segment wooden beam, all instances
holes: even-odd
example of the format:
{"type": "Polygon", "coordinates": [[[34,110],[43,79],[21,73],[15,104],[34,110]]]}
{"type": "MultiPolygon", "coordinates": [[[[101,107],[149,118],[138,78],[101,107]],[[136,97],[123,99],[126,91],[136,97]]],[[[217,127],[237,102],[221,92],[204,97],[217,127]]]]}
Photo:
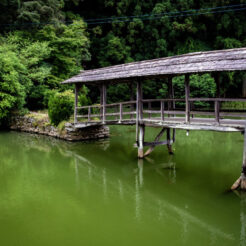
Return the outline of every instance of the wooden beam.
{"type": "MultiPolygon", "coordinates": [[[[220,75],[219,73],[215,73],[214,76],[215,81],[216,85],[216,98],[220,98],[220,75]]],[[[220,102],[216,100],[215,103],[215,119],[218,124],[219,124],[220,114],[220,102]]]]}
{"type": "MultiPolygon", "coordinates": [[[[169,99],[173,99],[174,97],[173,85],[172,81],[172,77],[170,75],[168,78],[168,97],[169,99]]],[[[168,101],[168,110],[173,110],[171,109],[175,108],[175,102],[173,101],[168,101]]],[[[170,115],[167,116],[170,117],[170,115]]]]}
{"type": "Polygon", "coordinates": [[[119,116],[119,122],[120,124],[123,118],[123,107],[121,102],[119,105],[120,118],[119,116]]]}
{"type": "Polygon", "coordinates": [[[186,118],[185,122],[188,123],[190,123],[190,106],[189,102],[190,92],[190,87],[189,82],[190,76],[191,75],[187,74],[185,76],[185,102],[186,106],[185,104],[186,108],[186,118]]]}
{"type": "Polygon", "coordinates": [[[144,156],[144,139],[145,131],[145,127],[144,125],[140,125],[139,128],[139,134],[138,149],[138,158],[143,158],[144,156]]]}
{"type": "MultiPolygon", "coordinates": [[[[154,141],[154,142],[158,142],[164,133],[166,129],[167,128],[162,128],[162,129],[156,137],[154,141]]],[[[155,146],[156,145],[151,145],[151,147],[144,153],[144,157],[147,156],[154,150],[155,146]]]]}
{"type": "Polygon", "coordinates": [[[139,147],[139,123],[142,119],[143,114],[142,99],[142,83],[139,79],[137,82],[136,99],[136,141],[139,147]]]}
{"type": "Polygon", "coordinates": [[[106,120],[106,96],[107,98],[106,91],[106,84],[103,83],[101,86],[100,91],[100,100],[101,110],[100,108],[101,115],[101,119],[104,124],[106,120]]]}
{"type": "Polygon", "coordinates": [[[218,123],[219,125],[220,121],[220,108],[219,101],[215,101],[215,119],[216,123],[218,123]]]}
{"type": "Polygon", "coordinates": [[[92,120],[91,119],[91,107],[88,107],[88,121],[92,120]]]}
{"type": "Polygon", "coordinates": [[[242,170],[241,175],[232,186],[231,189],[234,190],[240,188],[242,190],[246,190],[246,125],[245,123],[244,138],[244,142],[243,155],[243,159],[242,170]]]}
{"type": "Polygon", "coordinates": [[[74,123],[77,123],[77,112],[78,102],[78,98],[79,84],[75,84],[75,95],[74,110],[74,123]]]}
{"type": "Polygon", "coordinates": [[[161,121],[164,121],[164,101],[159,102],[161,103],[161,121]]]}
{"type": "MultiPolygon", "coordinates": [[[[133,83],[129,83],[128,85],[130,92],[130,101],[134,101],[135,97],[134,94],[133,83]]],[[[130,104],[130,111],[134,111],[135,105],[134,104],[130,104]]],[[[133,115],[130,115],[131,120],[133,117],[133,115]]]]}
{"type": "Polygon", "coordinates": [[[169,154],[173,154],[172,148],[171,143],[172,145],[171,136],[171,129],[169,128],[167,128],[167,146],[168,152],[169,154]]]}

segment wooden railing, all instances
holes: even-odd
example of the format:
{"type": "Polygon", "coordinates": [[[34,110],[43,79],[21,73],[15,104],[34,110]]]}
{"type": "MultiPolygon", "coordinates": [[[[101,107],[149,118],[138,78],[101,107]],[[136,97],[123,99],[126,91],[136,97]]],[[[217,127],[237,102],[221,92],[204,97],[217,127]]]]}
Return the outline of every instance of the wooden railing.
{"type": "Polygon", "coordinates": [[[185,99],[145,99],[141,100],[141,104],[137,107],[137,101],[131,101],[101,105],[94,105],[79,107],[75,107],[76,122],[100,122],[104,123],[112,121],[120,123],[127,121],[132,121],[134,122],[144,120],[157,120],[161,122],[168,120],[172,120],[173,118],[184,117],[187,124],[196,116],[196,118],[208,117],[213,119],[218,124],[220,123],[220,119],[224,117],[229,118],[241,118],[246,119],[246,108],[242,111],[231,110],[229,111],[221,110],[221,102],[246,102],[246,99],[218,98],[189,98],[188,101],[185,99]],[[198,102],[206,102],[213,106],[214,110],[201,108],[196,109],[195,104],[198,102]]]}

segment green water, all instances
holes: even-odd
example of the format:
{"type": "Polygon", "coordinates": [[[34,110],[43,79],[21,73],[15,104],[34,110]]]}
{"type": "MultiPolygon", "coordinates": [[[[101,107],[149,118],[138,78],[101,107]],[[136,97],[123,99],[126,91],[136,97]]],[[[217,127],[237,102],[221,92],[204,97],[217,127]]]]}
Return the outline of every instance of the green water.
{"type": "MultiPolygon", "coordinates": [[[[137,160],[137,150],[133,148],[135,136],[134,127],[111,127],[112,137],[106,141],[83,143],[69,143],[47,137],[13,132],[0,132],[0,246],[75,245],[142,245],[246,245],[246,202],[236,194],[227,190],[240,174],[242,157],[243,137],[238,133],[191,132],[187,138],[185,131],[177,131],[177,140],[174,146],[175,156],[168,156],[166,147],[160,146],[143,162],[137,160]]],[[[147,129],[147,140],[152,140],[157,133],[158,129],[147,129]]]]}

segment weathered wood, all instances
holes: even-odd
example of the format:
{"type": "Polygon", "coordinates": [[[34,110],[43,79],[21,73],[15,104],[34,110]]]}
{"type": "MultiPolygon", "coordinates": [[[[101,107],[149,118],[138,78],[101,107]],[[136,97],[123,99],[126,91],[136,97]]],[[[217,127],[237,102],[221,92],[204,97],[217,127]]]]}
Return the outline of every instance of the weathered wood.
{"type": "Polygon", "coordinates": [[[211,101],[212,102],[216,101],[223,102],[246,102],[246,98],[191,98],[189,99],[190,103],[192,101],[202,101],[207,102],[211,101]]]}
{"type": "Polygon", "coordinates": [[[171,133],[170,134],[171,130],[170,128],[167,128],[167,146],[168,152],[169,154],[173,154],[172,148],[171,133]]]}
{"type": "Polygon", "coordinates": [[[142,83],[143,82],[139,81],[137,83],[138,87],[137,85],[137,98],[138,108],[139,120],[142,120],[143,116],[143,104],[142,100],[143,98],[142,87],[142,83]]]}
{"type": "MultiPolygon", "coordinates": [[[[148,110],[151,111],[151,102],[148,102],[148,110]]],[[[149,118],[151,118],[151,112],[148,113],[149,118]]]]}
{"type": "Polygon", "coordinates": [[[175,143],[176,137],[176,129],[173,128],[173,135],[172,139],[173,143],[175,143]]]}
{"type": "Polygon", "coordinates": [[[240,188],[242,190],[246,190],[246,125],[245,123],[244,138],[244,143],[243,156],[243,160],[241,176],[236,181],[232,186],[231,189],[234,190],[240,188]]]}
{"type": "Polygon", "coordinates": [[[77,123],[77,114],[78,100],[78,95],[79,85],[77,84],[75,84],[75,95],[74,110],[74,123],[77,123]]]}
{"type": "MultiPolygon", "coordinates": [[[[174,98],[174,91],[173,87],[172,78],[170,75],[168,78],[168,98],[172,100],[169,100],[168,103],[168,111],[175,109],[175,101],[173,100],[174,98]]],[[[168,116],[169,117],[170,117],[169,113],[168,116]]]]}
{"type": "MultiPolygon", "coordinates": [[[[134,111],[134,106],[136,105],[133,105],[137,102],[135,101],[134,100],[135,96],[134,95],[133,83],[129,83],[130,95],[130,101],[134,103],[131,103],[130,106],[130,110],[133,111],[134,111]]],[[[133,115],[130,115],[131,120],[133,117],[133,115]]]]}
{"type": "Polygon", "coordinates": [[[137,82],[136,99],[136,140],[139,146],[139,123],[142,119],[143,115],[142,98],[142,83],[139,79],[137,82]]]}
{"type": "Polygon", "coordinates": [[[100,102],[101,106],[102,106],[100,111],[102,116],[101,117],[103,123],[105,123],[106,119],[106,99],[107,101],[106,96],[107,98],[106,91],[106,84],[103,83],[101,86],[100,95],[101,93],[100,98],[100,102]]]}
{"type": "Polygon", "coordinates": [[[139,134],[138,149],[138,158],[143,158],[144,156],[144,144],[143,146],[144,142],[145,127],[144,125],[140,125],[139,128],[139,134]]]}
{"type": "MultiPolygon", "coordinates": [[[[168,143],[169,142],[165,140],[165,141],[151,142],[144,142],[144,146],[152,146],[167,145],[168,143]]],[[[172,139],[170,142],[171,143],[173,143],[172,139]]]]}
{"type": "Polygon", "coordinates": [[[165,102],[161,101],[161,121],[164,121],[164,103],[165,102]]]}
{"type": "MultiPolygon", "coordinates": [[[[167,128],[162,128],[162,129],[158,135],[156,137],[154,141],[154,142],[158,142],[164,133],[166,129],[167,128]]],[[[144,157],[147,156],[154,150],[155,146],[153,145],[144,153],[144,157]]]]}
{"type": "Polygon", "coordinates": [[[145,103],[152,102],[157,102],[162,101],[167,102],[171,101],[171,102],[175,101],[173,102],[185,102],[185,99],[179,98],[174,98],[170,99],[166,98],[167,99],[145,99],[141,100],[145,103]]]}
{"type": "Polygon", "coordinates": [[[88,107],[88,121],[92,120],[91,119],[91,107],[88,107]]]}
{"type": "Polygon", "coordinates": [[[220,120],[220,102],[219,101],[215,101],[215,119],[218,124],[219,124],[220,120]]]}
{"type": "Polygon", "coordinates": [[[123,118],[123,113],[122,115],[123,111],[123,107],[121,103],[120,103],[119,107],[120,115],[119,122],[121,122],[123,118]]]}
{"type": "Polygon", "coordinates": [[[190,93],[189,78],[189,74],[186,74],[185,77],[185,100],[186,116],[186,123],[190,123],[190,108],[189,101],[190,93]]]}
{"type": "Polygon", "coordinates": [[[235,49],[215,51],[201,52],[194,53],[177,56],[163,58],[139,62],[135,62],[97,69],[83,71],[78,75],[71,78],[62,83],[75,83],[79,82],[86,83],[110,83],[118,81],[121,82],[129,81],[137,77],[159,77],[167,75],[175,75],[193,73],[198,73],[222,71],[235,71],[246,70],[246,48],[241,48],[239,49],[235,49]]]}

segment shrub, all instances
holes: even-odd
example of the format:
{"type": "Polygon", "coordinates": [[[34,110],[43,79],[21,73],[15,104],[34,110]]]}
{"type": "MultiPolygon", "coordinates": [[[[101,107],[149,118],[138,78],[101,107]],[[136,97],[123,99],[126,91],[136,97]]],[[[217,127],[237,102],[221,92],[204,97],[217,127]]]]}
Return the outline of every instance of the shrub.
{"type": "Polygon", "coordinates": [[[49,98],[48,107],[48,113],[52,124],[56,125],[57,126],[61,121],[68,120],[73,113],[74,103],[74,95],[72,90],[68,90],[63,92],[58,93],[58,92],[49,98]]]}

